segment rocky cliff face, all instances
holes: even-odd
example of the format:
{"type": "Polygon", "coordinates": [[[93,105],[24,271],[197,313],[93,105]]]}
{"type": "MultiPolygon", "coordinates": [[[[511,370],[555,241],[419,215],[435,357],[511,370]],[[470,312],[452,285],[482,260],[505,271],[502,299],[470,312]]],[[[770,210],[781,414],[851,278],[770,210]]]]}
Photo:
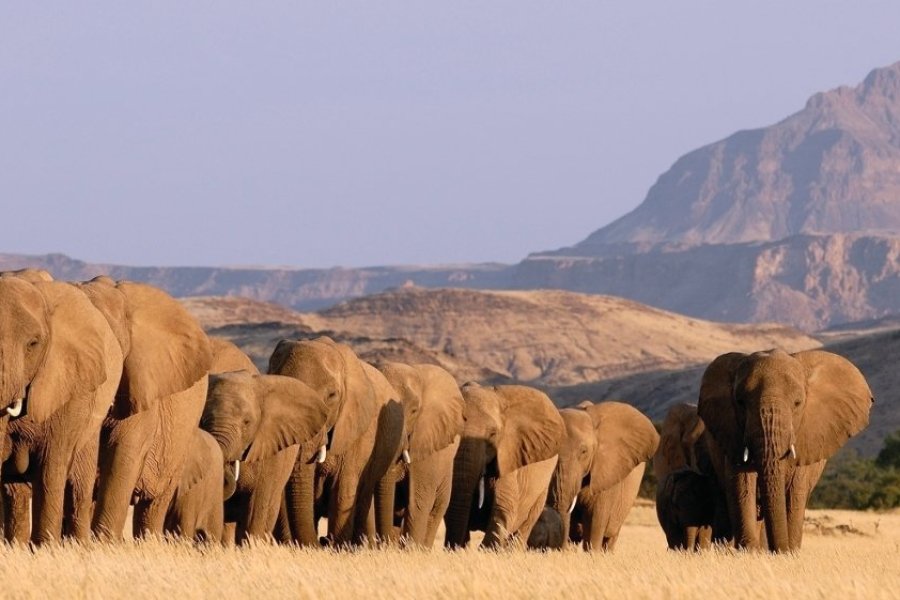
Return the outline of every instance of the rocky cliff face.
{"type": "Polygon", "coordinates": [[[635,211],[599,230],[574,248],[578,254],[596,254],[609,245],[671,242],[688,245],[717,244],[778,240],[799,234],[822,234],[856,232],[900,234],[900,62],[874,71],[858,87],[844,87],[812,96],[803,110],[770,127],[738,133],[681,157],[651,188],[644,202],[635,211]]]}

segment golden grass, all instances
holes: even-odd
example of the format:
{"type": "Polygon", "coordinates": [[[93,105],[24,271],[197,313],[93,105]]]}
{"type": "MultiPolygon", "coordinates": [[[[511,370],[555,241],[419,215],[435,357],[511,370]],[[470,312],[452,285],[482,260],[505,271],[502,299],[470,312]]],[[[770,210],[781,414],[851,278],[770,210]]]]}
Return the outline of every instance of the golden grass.
{"type": "Polygon", "coordinates": [[[65,546],[32,551],[26,548],[0,548],[0,593],[1,597],[104,598],[240,598],[244,597],[337,598],[607,598],[894,598],[900,589],[900,515],[811,510],[813,520],[798,556],[775,556],[720,551],[696,556],[667,552],[652,506],[634,508],[613,555],[597,555],[573,552],[543,554],[517,551],[483,552],[473,549],[457,553],[369,550],[347,553],[291,549],[262,543],[243,549],[195,548],[189,544],[154,541],[119,545],[65,546]]]}

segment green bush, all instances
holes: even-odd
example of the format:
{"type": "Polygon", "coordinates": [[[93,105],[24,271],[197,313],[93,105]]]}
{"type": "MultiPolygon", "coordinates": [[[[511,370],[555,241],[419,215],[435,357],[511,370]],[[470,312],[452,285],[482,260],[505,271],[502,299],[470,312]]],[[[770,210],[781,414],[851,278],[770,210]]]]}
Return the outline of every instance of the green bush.
{"type": "Polygon", "coordinates": [[[838,508],[859,510],[874,509],[880,510],[894,508],[900,506],[900,430],[890,435],[885,439],[884,446],[876,459],[866,459],[851,451],[846,452],[829,462],[821,479],[811,496],[809,506],[813,508],[838,508]]]}

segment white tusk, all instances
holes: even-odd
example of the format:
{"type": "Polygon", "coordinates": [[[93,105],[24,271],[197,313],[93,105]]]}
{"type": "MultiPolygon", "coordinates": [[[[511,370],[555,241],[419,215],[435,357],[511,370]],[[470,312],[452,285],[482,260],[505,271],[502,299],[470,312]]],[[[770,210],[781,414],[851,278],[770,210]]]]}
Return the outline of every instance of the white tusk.
{"type": "Polygon", "coordinates": [[[6,412],[13,418],[21,416],[22,411],[24,402],[23,398],[16,398],[11,405],[6,408],[6,412]]]}
{"type": "Polygon", "coordinates": [[[790,454],[792,459],[796,459],[796,452],[794,444],[791,444],[790,449],[790,454]]]}
{"type": "Polygon", "coordinates": [[[577,494],[573,499],[571,505],[568,510],[568,513],[571,514],[573,512],[577,502],[577,494]]]}
{"type": "Polygon", "coordinates": [[[745,447],[743,455],[743,462],[746,463],[748,462],[749,458],[749,448],[747,447],[745,447]]]}
{"type": "Polygon", "coordinates": [[[479,481],[478,490],[478,508],[481,509],[484,503],[485,489],[485,480],[482,476],[479,481]]]}
{"type": "Polygon", "coordinates": [[[411,459],[410,454],[408,450],[403,450],[402,455],[403,460],[406,464],[410,464],[411,463],[411,459]]]}
{"type": "Polygon", "coordinates": [[[236,483],[239,479],[240,469],[240,461],[235,459],[234,464],[234,479],[236,483]]]}
{"type": "Polygon", "coordinates": [[[327,450],[326,445],[322,445],[319,449],[316,459],[316,463],[320,464],[323,463],[326,459],[327,454],[327,450]]]}

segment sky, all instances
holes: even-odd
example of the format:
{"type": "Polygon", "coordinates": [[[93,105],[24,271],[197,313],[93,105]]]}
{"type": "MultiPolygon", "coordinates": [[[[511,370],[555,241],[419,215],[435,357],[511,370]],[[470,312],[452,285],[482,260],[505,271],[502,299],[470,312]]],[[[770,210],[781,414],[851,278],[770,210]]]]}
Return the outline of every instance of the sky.
{"type": "Polygon", "coordinates": [[[136,265],[257,265],[314,267],[518,261],[531,252],[571,245],[637,206],[655,180],[683,154],[739,130],[769,125],[801,109],[812,93],[861,81],[871,69],[900,61],[900,3],[805,0],[786,2],[537,2],[518,0],[482,2],[13,2],[0,6],[0,252],[35,254],[60,252],[86,261],[136,265]]]}

